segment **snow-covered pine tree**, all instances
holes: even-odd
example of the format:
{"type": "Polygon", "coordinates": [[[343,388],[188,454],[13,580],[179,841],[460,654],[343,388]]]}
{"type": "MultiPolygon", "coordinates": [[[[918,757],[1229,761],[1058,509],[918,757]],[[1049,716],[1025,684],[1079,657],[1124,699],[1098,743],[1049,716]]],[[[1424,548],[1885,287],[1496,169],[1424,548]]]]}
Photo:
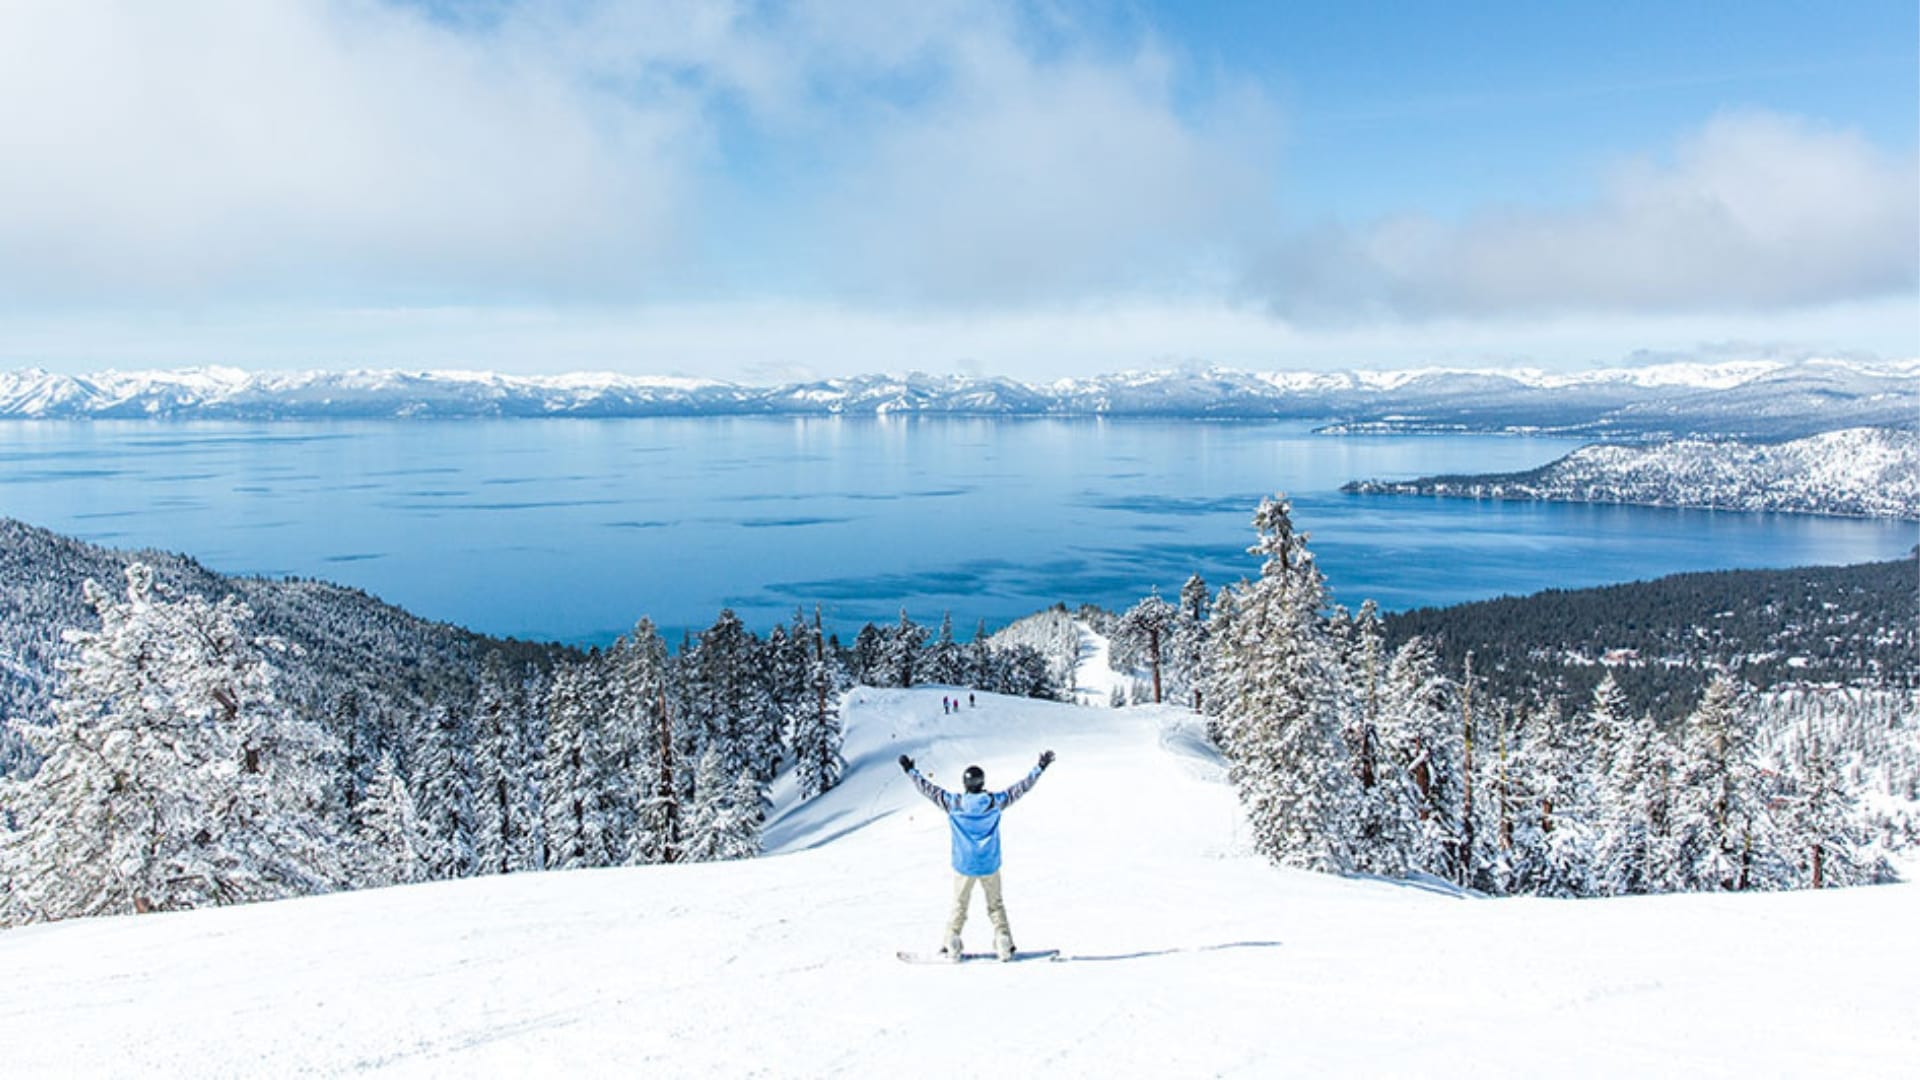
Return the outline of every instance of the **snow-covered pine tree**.
{"type": "Polygon", "coordinates": [[[762,659],[763,647],[730,609],[724,609],[712,627],[701,633],[691,661],[701,693],[690,718],[702,733],[701,748],[718,747],[730,776],[747,769],[763,782],[770,780],[778,768],[782,752],[781,737],[782,718],[774,700],[762,659]]]}
{"type": "Polygon", "coordinates": [[[748,771],[729,778],[724,755],[711,746],[701,757],[696,774],[694,799],[686,823],[684,861],[714,861],[752,857],[759,854],[763,793],[759,784],[748,771]]]}
{"type": "Polygon", "coordinates": [[[807,642],[815,652],[809,667],[810,692],[797,702],[791,720],[792,746],[798,783],[802,798],[810,798],[825,792],[837,783],[846,764],[841,754],[842,732],[839,717],[839,702],[842,678],[838,665],[826,650],[816,609],[814,626],[807,628],[807,642]]]}
{"type": "Polygon", "coordinates": [[[1630,718],[1630,707],[1625,693],[1619,686],[1610,670],[1595,688],[1587,714],[1587,730],[1592,753],[1591,770],[1595,777],[1604,777],[1611,772],[1613,756],[1624,737],[1630,718]]]}
{"type": "Polygon", "coordinates": [[[1121,616],[1113,638],[1117,654],[1116,661],[1128,670],[1144,666],[1150,673],[1153,703],[1160,704],[1164,699],[1163,669],[1172,650],[1172,637],[1178,614],[1175,608],[1159,597],[1156,589],[1121,616]]]}
{"type": "Polygon", "coordinates": [[[1475,822],[1474,834],[1478,840],[1473,881],[1476,887],[1502,896],[1526,889],[1526,851],[1516,849],[1516,825],[1525,819],[1527,794],[1516,786],[1510,734],[1515,726],[1509,703],[1489,697],[1483,699],[1475,719],[1482,719],[1489,741],[1480,758],[1482,772],[1474,777],[1475,790],[1482,793],[1475,806],[1483,816],[1475,822]]]}
{"type": "Polygon", "coordinates": [[[1626,895],[1666,891],[1673,887],[1672,870],[1677,861],[1673,835],[1673,783],[1677,768],[1678,753],[1650,716],[1644,715],[1626,724],[1613,757],[1612,765],[1601,786],[1600,811],[1601,823],[1595,861],[1595,890],[1606,895],[1626,895]]]}
{"type": "Polygon", "coordinates": [[[137,562],[128,567],[123,600],[87,581],[86,598],[100,619],[100,630],[67,632],[78,651],[53,699],[54,724],[18,730],[43,760],[31,779],[0,784],[0,818],[12,820],[0,853],[0,869],[9,880],[4,917],[13,922],[226,904],[317,892],[345,882],[340,837],[325,811],[323,770],[335,748],[317,727],[294,719],[276,699],[262,645],[240,633],[251,612],[233,597],[216,604],[198,596],[169,597],[157,586],[151,566],[137,562]]]}
{"type": "Polygon", "coordinates": [[[422,851],[430,877],[437,880],[470,876],[477,872],[475,774],[473,725],[461,705],[442,700],[428,706],[419,753],[414,758],[415,803],[422,835],[422,851]]]}
{"type": "Polygon", "coordinates": [[[1199,698],[1205,675],[1208,627],[1205,621],[1211,604],[1206,582],[1197,573],[1190,576],[1182,588],[1166,667],[1167,681],[1167,699],[1197,710],[1201,707],[1199,698]]]}
{"type": "Polygon", "coordinates": [[[944,685],[965,685],[966,666],[963,648],[954,637],[951,611],[945,611],[932,645],[927,648],[924,663],[924,677],[921,681],[944,685]]]}
{"type": "Polygon", "coordinates": [[[607,852],[611,861],[639,864],[670,861],[675,838],[674,789],[670,777],[663,788],[662,771],[672,769],[672,732],[667,720],[670,668],[666,645],[651,620],[643,618],[630,635],[620,640],[608,656],[612,662],[611,680],[618,686],[614,710],[600,732],[604,743],[600,755],[604,776],[602,799],[615,807],[623,822],[607,852]]]}
{"type": "Polygon", "coordinates": [[[1342,873],[1353,867],[1354,812],[1360,798],[1340,728],[1337,664],[1322,619],[1325,586],[1302,536],[1295,533],[1285,497],[1264,499],[1253,517],[1259,540],[1248,550],[1265,558],[1261,578],[1240,589],[1229,631],[1215,636],[1218,667],[1239,672],[1233,696],[1221,702],[1220,727],[1233,781],[1246,808],[1256,848],[1278,864],[1342,873]]]}
{"type": "Polygon", "coordinates": [[[918,681],[925,681],[920,672],[923,650],[927,637],[927,630],[912,621],[905,608],[901,608],[898,624],[885,634],[872,674],[874,685],[885,686],[911,687],[918,681]]]}
{"type": "Polygon", "coordinates": [[[883,658],[885,650],[886,632],[871,622],[864,625],[856,635],[852,651],[853,677],[861,685],[876,686],[893,685],[883,680],[883,658]]]}
{"type": "Polygon", "coordinates": [[[977,620],[974,636],[966,646],[964,655],[965,669],[963,684],[972,687],[984,689],[989,687],[994,664],[990,639],[985,618],[977,620]]]}
{"type": "Polygon", "coordinates": [[[361,695],[357,689],[349,687],[336,697],[329,718],[329,731],[342,747],[342,774],[339,781],[342,807],[350,817],[371,783],[382,752],[372,727],[367,721],[361,695]]]}
{"type": "Polygon", "coordinates": [[[1862,884],[1880,880],[1885,872],[1880,859],[1866,853],[1861,831],[1856,822],[1856,800],[1832,764],[1830,753],[1817,733],[1807,732],[1792,776],[1793,790],[1786,803],[1783,839],[1797,871],[1797,884],[1814,889],[1862,884]]]}
{"type": "Polygon", "coordinates": [[[1443,674],[1430,641],[1416,636],[1397,649],[1389,661],[1382,687],[1379,720],[1386,756],[1408,785],[1415,822],[1409,861],[1410,868],[1456,882],[1464,877],[1461,822],[1464,787],[1461,734],[1451,702],[1452,686],[1443,674]]]}
{"type": "Polygon", "coordinates": [[[541,786],[545,772],[544,760],[548,711],[547,696],[550,680],[545,673],[530,668],[515,688],[514,707],[521,720],[517,732],[517,755],[523,771],[517,815],[522,824],[516,833],[514,846],[508,851],[509,858],[516,871],[537,871],[545,868],[545,808],[541,786]]]}
{"type": "Polygon", "coordinates": [[[1686,722],[1674,821],[1678,863],[1675,868],[1681,888],[1703,890],[1743,890],[1776,884],[1779,866],[1775,832],[1761,778],[1753,729],[1741,705],[1739,687],[1724,673],[1711,680],[1698,705],[1686,722]]]}
{"type": "Polygon", "coordinates": [[[1593,895],[1596,851],[1596,799],[1587,746],[1578,726],[1565,720],[1554,701],[1530,711],[1522,728],[1516,762],[1518,785],[1527,800],[1520,808],[1521,846],[1526,860],[1525,889],[1538,895],[1561,897],[1593,895]]]}
{"type": "MultiPolygon", "coordinates": [[[[1225,714],[1227,705],[1241,698],[1246,674],[1242,667],[1225,661],[1235,652],[1231,649],[1240,590],[1234,586],[1222,586],[1215,596],[1208,624],[1208,647],[1201,666],[1200,685],[1196,693],[1201,713],[1208,718],[1209,737],[1222,748],[1226,745],[1225,714]]],[[[1245,587],[1247,583],[1243,580],[1239,587],[1245,587]]]]}
{"type": "Polygon", "coordinates": [[[588,698],[588,674],[577,665],[556,669],[548,696],[546,745],[543,756],[544,774],[541,789],[546,849],[544,863],[546,869],[574,869],[604,864],[604,825],[600,803],[599,750],[588,698]]]}
{"type": "Polygon", "coordinates": [[[537,794],[520,729],[525,723],[523,686],[497,651],[483,660],[476,711],[475,736],[475,868],[481,874],[505,873],[532,868],[522,862],[529,849],[526,834],[532,830],[538,807],[537,794]]]}
{"type": "Polygon", "coordinates": [[[364,796],[355,807],[354,826],[361,853],[360,884],[364,886],[403,884],[426,880],[427,874],[417,813],[411,793],[398,772],[391,754],[383,754],[376,764],[364,796]]]}
{"type": "Polygon", "coordinates": [[[1413,867],[1420,825],[1415,790],[1405,770],[1396,767],[1385,735],[1392,722],[1385,714],[1389,704],[1387,660],[1384,656],[1383,630],[1376,606],[1370,599],[1347,622],[1342,660],[1342,728],[1360,791],[1355,814],[1355,868],[1363,872],[1398,877],[1413,867]]]}

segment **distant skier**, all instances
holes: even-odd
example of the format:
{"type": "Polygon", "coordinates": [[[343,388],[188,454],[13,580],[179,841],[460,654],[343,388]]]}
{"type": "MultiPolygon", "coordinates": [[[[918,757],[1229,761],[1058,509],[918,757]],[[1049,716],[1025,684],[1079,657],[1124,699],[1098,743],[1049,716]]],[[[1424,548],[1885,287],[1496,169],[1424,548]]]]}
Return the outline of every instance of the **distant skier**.
{"type": "Polygon", "coordinates": [[[975,705],[975,696],[971,691],[968,696],[968,707],[972,709],[975,705]]]}
{"type": "Polygon", "coordinates": [[[915,770],[913,759],[904,754],[897,760],[921,793],[947,812],[951,835],[951,857],[955,875],[952,907],[941,952],[956,963],[963,955],[961,932],[968,916],[972,892],[976,884],[983,887],[988,914],[996,929],[995,950],[1001,960],[1012,960],[1016,951],[1002,898],[999,823],[1001,813],[1028,792],[1054,760],[1053,751],[1042,752],[1036,765],[1027,776],[1002,792],[990,793],[985,790],[985,772],[977,765],[969,765],[963,773],[964,793],[955,794],[940,788],[915,770]]]}

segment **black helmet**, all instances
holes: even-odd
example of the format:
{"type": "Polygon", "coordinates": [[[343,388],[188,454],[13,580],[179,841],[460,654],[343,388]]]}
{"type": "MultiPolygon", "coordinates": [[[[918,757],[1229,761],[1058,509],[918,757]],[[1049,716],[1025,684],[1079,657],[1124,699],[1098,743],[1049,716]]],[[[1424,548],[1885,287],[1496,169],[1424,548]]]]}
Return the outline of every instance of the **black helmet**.
{"type": "Polygon", "coordinates": [[[985,775],[983,769],[977,765],[969,765],[963,773],[963,781],[965,789],[968,793],[979,793],[983,791],[985,786],[985,775]]]}

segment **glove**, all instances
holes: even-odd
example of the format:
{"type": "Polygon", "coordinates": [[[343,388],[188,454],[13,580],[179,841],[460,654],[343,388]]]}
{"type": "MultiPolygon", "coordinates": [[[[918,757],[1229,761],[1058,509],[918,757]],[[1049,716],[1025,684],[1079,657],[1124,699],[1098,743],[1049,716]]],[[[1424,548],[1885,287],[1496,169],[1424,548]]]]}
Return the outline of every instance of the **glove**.
{"type": "Polygon", "coordinates": [[[912,758],[903,754],[897,759],[903,771],[910,772],[914,769],[914,762],[912,758]]]}
{"type": "Polygon", "coordinates": [[[1055,755],[1053,751],[1047,750],[1040,755],[1039,762],[1040,769],[1044,770],[1050,766],[1055,759],[1055,755]]]}

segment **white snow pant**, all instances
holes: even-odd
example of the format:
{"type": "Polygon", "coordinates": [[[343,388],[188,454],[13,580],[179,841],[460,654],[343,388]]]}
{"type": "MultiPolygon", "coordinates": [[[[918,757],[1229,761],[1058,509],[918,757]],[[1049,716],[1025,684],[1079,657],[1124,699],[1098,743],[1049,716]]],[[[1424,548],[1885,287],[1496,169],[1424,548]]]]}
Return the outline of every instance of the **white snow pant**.
{"type": "Polygon", "coordinates": [[[960,936],[968,915],[972,893],[976,883],[983,887],[988,915],[995,928],[997,940],[1012,941],[1002,896],[1001,874],[997,871],[989,875],[975,876],[956,873],[954,881],[953,902],[946,935],[949,939],[960,936]]]}

